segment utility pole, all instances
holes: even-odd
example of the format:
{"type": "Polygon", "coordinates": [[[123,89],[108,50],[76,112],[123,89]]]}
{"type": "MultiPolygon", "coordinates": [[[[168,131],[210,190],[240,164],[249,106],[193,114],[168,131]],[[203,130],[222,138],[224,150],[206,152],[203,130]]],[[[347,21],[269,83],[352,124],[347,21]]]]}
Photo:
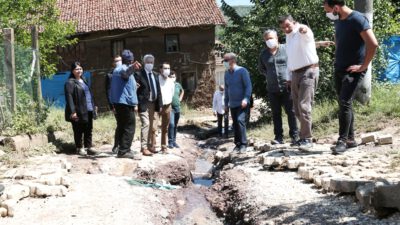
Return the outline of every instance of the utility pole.
{"type": "Polygon", "coordinates": [[[16,81],[15,62],[14,41],[14,30],[11,28],[6,28],[4,29],[3,30],[4,44],[5,60],[5,65],[4,70],[7,83],[8,90],[10,91],[11,99],[10,106],[11,112],[15,112],[16,110],[16,81]]]}
{"type": "Polygon", "coordinates": [[[39,110],[41,110],[42,98],[41,81],[40,66],[40,62],[39,41],[39,37],[38,26],[34,25],[31,29],[32,49],[34,51],[35,57],[34,74],[32,78],[32,81],[34,85],[33,89],[35,102],[36,100],[37,104],[38,102],[39,110]]]}
{"type": "MultiPolygon", "coordinates": [[[[363,104],[367,104],[369,101],[371,97],[371,93],[372,71],[372,65],[370,65],[363,80],[360,84],[355,96],[358,101],[363,104]]],[[[354,2],[355,10],[356,10],[364,14],[369,21],[372,29],[373,23],[373,0],[355,0],[354,2]]]]}

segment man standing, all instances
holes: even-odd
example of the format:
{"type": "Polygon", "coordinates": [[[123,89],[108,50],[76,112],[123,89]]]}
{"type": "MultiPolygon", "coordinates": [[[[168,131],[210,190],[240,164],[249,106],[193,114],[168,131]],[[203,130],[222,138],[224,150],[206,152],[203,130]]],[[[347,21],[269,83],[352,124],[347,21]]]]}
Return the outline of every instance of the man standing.
{"type": "Polygon", "coordinates": [[[118,66],[114,71],[111,80],[110,99],[115,109],[117,122],[118,138],[118,152],[117,157],[122,158],[133,158],[135,157],[134,153],[130,150],[135,131],[135,115],[134,110],[138,103],[136,91],[136,82],[134,76],[134,58],[133,53],[129,50],[124,50],[122,53],[122,65],[118,66]]]}
{"type": "Polygon", "coordinates": [[[175,90],[175,85],[174,81],[170,78],[169,79],[170,72],[171,74],[170,64],[166,62],[164,62],[160,68],[160,72],[159,79],[161,89],[162,101],[163,104],[161,112],[161,117],[162,121],[161,123],[162,129],[161,146],[161,150],[163,153],[167,153],[167,139],[168,129],[170,121],[171,105],[173,97],[175,90]]]}
{"type": "Polygon", "coordinates": [[[339,113],[339,138],[334,149],[334,153],[344,152],[347,148],[352,148],[358,146],[355,140],[354,127],[354,114],[352,104],[357,87],[364,77],[369,65],[373,58],[378,47],[378,43],[372,30],[368,20],[360,12],[354,11],[347,7],[344,0],[324,0],[324,7],[327,17],[334,21],[335,29],[336,33],[335,38],[336,43],[335,80],[336,88],[340,112],[339,113]]]}
{"type": "Polygon", "coordinates": [[[138,102],[139,102],[138,109],[139,114],[141,123],[141,151],[144,156],[151,156],[156,153],[155,149],[156,145],[156,132],[158,128],[158,120],[157,118],[161,108],[162,108],[162,103],[161,90],[158,75],[157,73],[153,71],[155,59],[153,55],[145,55],[143,59],[144,67],[141,71],[135,73],[135,78],[137,82],[139,87],[137,90],[138,102]]]}
{"type": "Polygon", "coordinates": [[[228,107],[230,109],[232,117],[235,136],[234,138],[234,142],[236,146],[234,150],[240,153],[244,153],[247,148],[246,123],[246,115],[249,105],[252,92],[252,85],[249,74],[248,70],[243,67],[237,65],[237,58],[236,54],[232,53],[227,53],[224,57],[224,65],[226,69],[225,76],[225,98],[224,102],[225,106],[225,111],[228,111],[228,107]]]}
{"type": "Polygon", "coordinates": [[[170,78],[175,84],[175,88],[173,97],[172,104],[171,103],[172,109],[170,115],[170,122],[168,130],[168,147],[172,149],[173,148],[180,148],[179,146],[176,142],[177,128],[180,116],[180,112],[181,102],[184,96],[184,91],[180,83],[176,82],[176,73],[173,71],[171,71],[170,78]]]}
{"type": "MultiPolygon", "coordinates": [[[[116,68],[122,65],[122,60],[121,56],[118,55],[114,57],[113,65],[113,69],[106,75],[105,80],[105,85],[107,98],[109,105],[109,109],[111,109],[115,116],[115,110],[110,98],[111,82],[112,76],[115,68],[116,68]]],[[[118,148],[118,129],[115,130],[114,141],[114,145],[112,149],[112,153],[115,154],[117,154],[118,148]]]]}
{"type": "Polygon", "coordinates": [[[282,123],[282,107],[283,105],[288,118],[289,129],[289,134],[292,140],[292,144],[296,144],[298,140],[298,131],[296,119],[293,109],[293,102],[291,96],[290,88],[287,88],[288,75],[287,66],[287,62],[286,45],[279,45],[277,32],[274,30],[268,30],[264,32],[264,37],[267,47],[261,53],[258,66],[259,72],[265,76],[266,78],[268,97],[272,111],[274,128],[275,139],[270,143],[275,144],[282,144],[284,143],[282,123]]]}
{"type": "Polygon", "coordinates": [[[214,93],[213,100],[213,108],[214,116],[217,116],[218,131],[219,137],[223,137],[223,135],[226,139],[228,137],[229,121],[228,113],[225,109],[225,105],[224,101],[225,91],[224,85],[220,85],[218,90],[214,93]],[[224,133],[223,130],[223,121],[224,123],[224,133]]]}
{"type": "Polygon", "coordinates": [[[312,147],[312,106],[319,76],[319,59],[316,50],[316,44],[314,39],[314,35],[311,29],[305,25],[297,23],[290,14],[279,18],[279,23],[282,30],[286,35],[286,50],[288,58],[287,63],[289,74],[288,85],[291,85],[292,96],[295,113],[300,122],[300,140],[297,145],[302,149],[307,149],[312,147]]]}

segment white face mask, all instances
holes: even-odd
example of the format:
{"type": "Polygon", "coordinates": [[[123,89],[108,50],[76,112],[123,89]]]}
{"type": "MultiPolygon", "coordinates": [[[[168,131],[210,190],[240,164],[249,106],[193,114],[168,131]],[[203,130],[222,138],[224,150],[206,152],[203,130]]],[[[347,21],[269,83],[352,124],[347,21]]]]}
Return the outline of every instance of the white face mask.
{"type": "Polygon", "coordinates": [[[171,78],[173,82],[176,82],[176,76],[175,78],[171,78]]]}
{"type": "Polygon", "coordinates": [[[117,61],[115,64],[116,67],[118,67],[122,65],[122,61],[117,61]]]}
{"type": "Polygon", "coordinates": [[[170,69],[164,69],[163,71],[163,75],[164,77],[168,77],[170,74],[170,69]]]}
{"type": "Polygon", "coordinates": [[[336,15],[332,12],[328,12],[330,13],[326,13],[326,15],[329,19],[335,21],[333,20],[338,20],[339,18],[339,14],[336,14],[336,15]]]}
{"type": "Polygon", "coordinates": [[[223,62],[223,64],[226,70],[230,69],[230,67],[229,62],[223,62]]]}
{"type": "Polygon", "coordinates": [[[154,65],[149,63],[147,64],[145,64],[145,70],[150,71],[152,71],[154,67],[154,65]]]}
{"type": "Polygon", "coordinates": [[[266,46],[267,44],[268,48],[273,49],[277,47],[278,45],[278,41],[275,39],[270,39],[266,41],[266,46]]]}

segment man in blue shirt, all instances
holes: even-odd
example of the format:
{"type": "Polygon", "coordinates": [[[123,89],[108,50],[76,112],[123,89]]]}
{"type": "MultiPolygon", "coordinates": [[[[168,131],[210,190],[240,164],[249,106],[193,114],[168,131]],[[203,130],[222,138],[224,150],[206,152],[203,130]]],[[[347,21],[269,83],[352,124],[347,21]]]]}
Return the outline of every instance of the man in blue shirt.
{"type": "Polygon", "coordinates": [[[124,50],[122,53],[122,65],[117,66],[114,70],[111,78],[110,95],[110,101],[114,106],[117,122],[117,129],[119,134],[117,142],[119,147],[118,150],[117,157],[122,158],[132,158],[136,157],[129,147],[131,147],[135,131],[136,120],[135,119],[135,108],[138,104],[138,101],[136,91],[137,90],[136,83],[134,76],[134,58],[133,53],[129,50],[124,50]]]}
{"type": "Polygon", "coordinates": [[[346,6],[344,0],[324,0],[324,8],[328,18],[334,21],[336,35],[335,33],[336,50],[335,54],[336,58],[335,65],[335,81],[338,100],[340,110],[339,115],[339,137],[336,146],[333,150],[334,154],[344,151],[349,148],[358,146],[354,139],[354,113],[352,107],[354,97],[358,84],[362,81],[378,47],[378,43],[367,18],[359,12],[353,10],[346,6]]]}
{"type": "Polygon", "coordinates": [[[233,53],[227,53],[224,57],[224,65],[226,69],[225,76],[225,111],[228,111],[228,107],[231,112],[233,122],[234,134],[234,142],[236,146],[234,150],[241,153],[245,152],[247,147],[246,124],[246,113],[249,106],[252,92],[252,85],[249,74],[248,70],[242,67],[237,65],[237,56],[233,53]]]}

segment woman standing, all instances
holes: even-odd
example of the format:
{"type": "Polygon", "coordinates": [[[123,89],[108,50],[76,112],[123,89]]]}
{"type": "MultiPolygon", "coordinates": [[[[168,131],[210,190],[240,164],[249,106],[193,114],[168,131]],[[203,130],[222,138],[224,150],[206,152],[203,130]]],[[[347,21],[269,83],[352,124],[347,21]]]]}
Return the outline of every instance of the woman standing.
{"type": "Polygon", "coordinates": [[[170,122],[168,130],[168,137],[169,141],[168,148],[172,149],[173,148],[180,148],[176,141],[177,128],[180,116],[180,110],[181,106],[180,102],[181,102],[184,96],[184,91],[181,85],[177,82],[176,81],[176,73],[172,70],[171,73],[169,77],[174,81],[175,85],[175,89],[172,102],[172,109],[170,113],[170,122]]]}
{"type": "Polygon", "coordinates": [[[83,78],[83,69],[80,62],[74,62],[71,66],[71,74],[68,80],[65,84],[65,96],[66,100],[65,117],[66,121],[71,122],[74,134],[74,139],[76,147],[77,154],[82,155],[95,155],[98,153],[92,149],[92,137],[93,121],[96,117],[96,107],[95,107],[93,95],[87,83],[83,78]],[[82,147],[82,137],[84,144],[82,147]]]}

